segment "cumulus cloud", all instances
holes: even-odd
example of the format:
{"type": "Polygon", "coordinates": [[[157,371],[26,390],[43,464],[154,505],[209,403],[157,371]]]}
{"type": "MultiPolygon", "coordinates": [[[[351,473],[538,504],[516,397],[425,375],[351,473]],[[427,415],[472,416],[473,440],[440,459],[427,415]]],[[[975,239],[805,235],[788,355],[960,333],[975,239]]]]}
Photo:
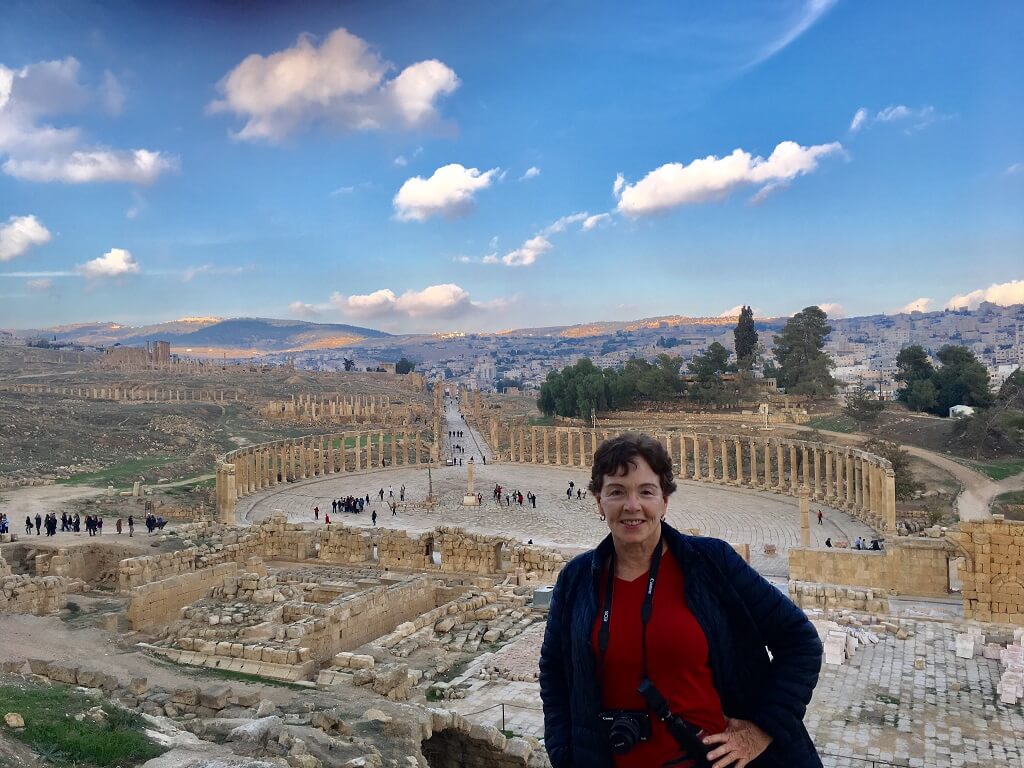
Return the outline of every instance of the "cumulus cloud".
{"type": "Polygon", "coordinates": [[[484,256],[481,263],[488,264],[496,264],[500,263],[500,259],[497,255],[492,253],[484,256]]]}
{"type": "Polygon", "coordinates": [[[868,108],[862,107],[855,112],[849,128],[851,132],[857,132],[875,123],[904,123],[908,124],[905,130],[909,133],[924,129],[936,121],[948,117],[937,112],[934,106],[928,105],[917,108],[912,108],[905,105],[892,105],[872,114],[868,108]]]}
{"type": "Polygon", "coordinates": [[[721,158],[712,155],[694,160],[690,164],[668,163],[650,172],[642,179],[634,184],[627,183],[621,174],[616,178],[613,191],[619,199],[617,208],[620,212],[633,217],[660,213],[683,205],[696,204],[724,198],[739,186],[756,185],[769,186],[794,179],[816,170],[820,158],[843,151],[839,142],[805,147],[791,141],[785,141],[778,144],[767,159],[737,148],[729,155],[721,158]]]}
{"type": "Polygon", "coordinates": [[[552,249],[552,244],[542,235],[537,235],[527,240],[518,248],[506,254],[501,260],[507,266],[528,266],[534,264],[541,255],[552,249]]]}
{"type": "Polygon", "coordinates": [[[380,289],[369,294],[345,296],[339,293],[331,294],[331,304],[349,316],[360,318],[429,318],[450,319],[481,310],[499,307],[494,302],[484,303],[473,301],[468,292],[456,284],[449,283],[430,286],[418,291],[410,289],[399,295],[390,289],[380,289]]]}
{"type": "Polygon", "coordinates": [[[581,227],[582,231],[589,231],[603,224],[611,221],[611,215],[607,213],[602,213],[598,214],[592,215],[584,219],[581,227]]]}
{"type": "Polygon", "coordinates": [[[897,313],[928,312],[930,306],[934,301],[930,298],[921,297],[910,302],[898,310],[897,313]]]}
{"type": "Polygon", "coordinates": [[[541,174],[541,168],[534,166],[532,166],[526,170],[519,180],[523,181],[537,177],[541,174]]]}
{"type": "Polygon", "coordinates": [[[23,254],[31,248],[49,242],[52,234],[38,220],[33,214],[26,216],[12,216],[5,225],[0,225],[0,262],[8,261],[23,254]]]}
{"type": "Polygon", "coordinates": [[[25,285],[28,290],[37,293],[45,293],[51,291],[53,283],[51,279],[47,278],[36,279],[28,280],[25,285]]]}
{"type": "Polygon", "coordinates": [[[835,318],[840,318],[845,317],[845,308],[839,303],[826,302],[817,304],[818,307],[830,317],[835,318]]]}
{"type": "Polygon", "coordinates": [[[455,72],[442,62],[432,59],[413,63],[388,80],[393,65],[386,61],[364,40],[341,27],[329,34],[319,46],[311,35],[301,35],[293,46],[266,56],[251,53],[217,84],[222,97],[207,106],[211,113],[228,112],[243,118],[246,124],[232,136],[241,140],[278,141],[298,131],[317,124],[344,131],[416,128],[437,119],[437,100],[455,91],[460,82],[455,72]]]}
{"type": "Polygon", "coordinates": [[[455,163],[438,168],[431,177],[426,179],[416,176],[406,180],[393,198],[393,202],[397,218],[402,221],[423,221],[435,215],[451,218],[467,214],[473,208],[473,198],[475,193],[490,186],[499,169],[492,169],[484,172],[455,163]]]}
{"type": "Polygon", "coordinates": [[[79,274],[89,279],[111,278],[134,274],[139,274],[141,270],[139,265],[129,251],[119,248],[113,248],[103,255],[76,267],[79,274]]]}
{"type": "Polygon", "coordinates": [[[316,305],[299,301],[294,301],[289,304],[289,313],[294,317],[301,319],[313,320],[322,317],[322,310],[316,305]]]}
{"type": "Polygon", "coordinates": [[[88,144],[77,127],[57,127],[45,122],[49,117],[81,111],[97,103],[114,114],[119,111],[123,103],[123,91],[113,74],[108,73],[99,89],[90,89],[79,81],[80,65],[73,57],[58,61],[40,62],[15,70],[0,65],[0,155],[6,156],[1,169],[9,175],[30,181],[75,183],[108,182],[150,183],[162,174],[177,168],[177,159],[161,152],[145,149],[118,149],[88,144]]]}
{"type": "Polygon", "coordinates": [[[983,302],[988,302],[999,305],[1006,306],[1017,304],[1024,304],[1024,280],[1013,280],[1008,282],[991,285],[987,288],[975,290],[965,294],[953,296],[944,306],[948,309],[960,309],[964,308],[975,309],[983,302]]]}

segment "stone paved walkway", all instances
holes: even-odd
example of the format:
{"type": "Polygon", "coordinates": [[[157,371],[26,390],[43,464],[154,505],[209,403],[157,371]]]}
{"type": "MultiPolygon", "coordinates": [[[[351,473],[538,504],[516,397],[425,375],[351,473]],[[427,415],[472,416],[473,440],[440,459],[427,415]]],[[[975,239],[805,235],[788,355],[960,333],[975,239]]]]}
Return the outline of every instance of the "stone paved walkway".
{"type": "MultiPolygon", "coordinates": [[[[903,621],[915,634],[904,642],[888,634],[875,646],[861,646],[851,662],[840,666],[824,666],[805,721],[827,768],[878,768],[891,765],[919,768],[957,768],[961,766],[1024,766],[1024,707],[1000,705],[996,691],[1000,672],[999,663],[979,657],[969,660],[955,658],[955,633],[960,630],[950,623],[903,621]],[[924,670],[915,670],[915,658],[925,659],[924,670]]],[[[516,732],[541,737],[544,729],[537,683],[481,680],[475,670],[491,662],[484,656],[464,673],[470,691],[466,698],[445,704],[464,714],[480,712],[469,717],[472,721],[500,726],[502,701],[505,707],[505,727],[516,732]]],[[[531,631],[513,641],[516,651],[506,657],[520,660],[524,672],[535,669],[543,634],[531,631]]]]}

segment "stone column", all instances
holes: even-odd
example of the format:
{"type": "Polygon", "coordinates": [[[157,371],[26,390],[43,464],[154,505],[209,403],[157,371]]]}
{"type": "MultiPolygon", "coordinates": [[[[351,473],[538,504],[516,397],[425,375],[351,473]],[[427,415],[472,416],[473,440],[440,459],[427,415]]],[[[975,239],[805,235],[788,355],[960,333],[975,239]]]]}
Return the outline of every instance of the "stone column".
{"type": "Polygon", "coordinates": [[[419,464],[421,457],[421,433],[418,429],[415,434],[415,439],[414,464],[419,464]]]}
{"type": "Polygon", "coordinates": [[[720,439],[720,446],[722,465],[722,472],[721,483],[730,483],[729,451],[728,440],[724,437],[720,439]]]}
{"type": "Polygon", "coordinates": [[[749,441],[750,463],[750,487],[754,488],[758,487],[758,473],[757,458],[758,448],[756,440],[752,439],[749,441]]]}
{"type": "Polygon", "coordinates": [[[479,506],[479,501],[475,492],[474,485],[474,461],[472,456],[467,463],[467,490],[463,502],[464,506],[479,506]]]}
{"type": "Polygon", "coordinates": [[[702,479],[701,454],[700,439],[699,435],[693,435],[694,459],[693,479],[698,481],[702,479]]]}
{"type": "Polygon", "coordinates": [[[385,454],[384,447],[385,443],[384,438],[384,432],[380,431],[378,434],[378,467],[383,467],[385,462],[385,454]]]}
{"type": "Polygon", "coordinates": [[[863,466],[862,461],[859,457],[855,457],[854,462],[854,471],[855,509],[859,512],[863,510],[863,502],[864,504],[863,491],[864,484],[863,477],[863,466]]]}
{"type": "Polygon", "coordinates": [[[781,492],[785,487],[785,459],[784,448],[781,442],[776,442],[777,473],[776,484],[773,488],[781,492]]]}
{"type": "Polygon", "coordinates": [[[799,489],[799,503],[800,515],[801,537],[801,546],[805,548],[810,548],[809,505],[809,490],[806,485],[802,485],[799,489]]]}
{"type": "Polygon", "coordinates": [[[403,461],[405,466],[409,466],[411,462],[410,448],[411,444],[411,435],[409,429],[404,431],[403,443],[404,457],[403,461]]]}
{"type": "Polygon", "coordinates": [[[820,501],[823,499],[822,486],[822,477],[821,466],[822,456],[817,445],[815,445],[812,450],[813,495],[816,500],[820,501]]]}
{"type": "Polygon", "coordinates": [[[225,489],[223,507],[219,510],[219,519],[221,523],[229,525],[235,525],[235,503],[236,499],[235,476],[235,465],[228,463],[223,465],[223,472],[225,489]]]}
{"type": "Polygon", "coordinates": [[[549,446],[550,428],[544,427],[542,430],[542,445],[543,463],[546,465],[550,463],[549,452],[549,446]]]}
{"type": "Polygon", "coordinates": [[[790,490],[793,495],[796,495],[798,486],[798,470],[797,447],[791,441],[789,446],[790,452],[790,490]]]}
{"type": "Polygon", "coordinates": [[[582,468],[586,466],[585,447],[585,431],[581,428],[577,430],[577,435],[579,462],[577,466],[582,468]]]}
{"type": "Polygon", "coordinates": [[[390,434],[391,444],[390,457],[392,468],[397,464],[397,433],[393,431],[390,434]]]}
{"type": "MultiPolygon", "coordinates": [[[[537,464],[537,427],[530,427],[531,435],[531,464],[537,464]]],[[[479,398],[477,402],[479,403],[479,398]]]]}
{"type": "Polygon", "coordinates": [[[688,475],[688,458],[687,453],[686,438],[684,434],[680,432],[679,439],[680,463],[678,477],[681,479],[686,479],[688,475]]]}
{"type": "Polygon", "coordinates": [[[845,466],[846,494],[847,508],[850,510],[854,509],[856,497],[856,471],[855,460],[852,454],[848,452],[845,457],[845,466]]]}
{"type": "Polygon", "coordinates": [[[712,435],[706,438],[705,452],[707,457],[708,469],[707,479],[711,481],[716,481],[717,477],[715,465],[716,461],[716,455],[714,443],[712,435]]]}
{"type": "Polygon", "coordinates": [[[895,477],[894,470],[890,467],[885,470],[885,532],[889,535],[895,535],[897,529],[896,508],[895,477]]]}
{"type": "Polygon", "coordinates": [[[742,443],[740,439],[733,440],[734,448],[736,471],[736,476],[734,482],[737,485],[742,485],[744,480],[743,457],[742,443]]]}
{"type": "Polygon", "coordinates": [[[561,428],[556,427],[554,430],[555,452],[555,466],[561,466],[561,443],[560,436],[561,428]]]}
{"type": "Polygon", "coordinates": [[[764,461],[763,472],[764,481],[763,486],[765,490],[771,489],[771,461],[772,453],[770,440],[766,440],[763,447],[763,457],[764,461]]]}
{"type": "Polygon", "coordinates": [[[833,468],[835,455],[833,449],[827,448],[824,452],[825,491],[824,496],[825,501],[830,503],[835,498],[833,482],[833,468]]]}
{"type": "Polygon", "coordinates": [[[354,451],[355,455],[354,468],[357,472],[361,470],[362,466],[361,448],[362,436],[361,431],[354,434],[354,451]]]}

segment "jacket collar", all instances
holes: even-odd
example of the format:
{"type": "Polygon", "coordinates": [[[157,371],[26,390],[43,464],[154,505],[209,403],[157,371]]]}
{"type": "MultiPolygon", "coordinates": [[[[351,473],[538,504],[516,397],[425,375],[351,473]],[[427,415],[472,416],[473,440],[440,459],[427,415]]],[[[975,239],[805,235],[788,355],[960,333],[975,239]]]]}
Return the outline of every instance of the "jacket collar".
{"type": "MultiPolygon", "coordinates": [[[[691,537],[683,534],[666,522],[662,521],[662,536],[670,551],[682,568],[692,564],[699,554],[690,542],[691,537]]],[[[614,541],[610,532],[593,552],[591,563],[592,576],[596,579],[609,560],[614,550],[614,541]]]]}

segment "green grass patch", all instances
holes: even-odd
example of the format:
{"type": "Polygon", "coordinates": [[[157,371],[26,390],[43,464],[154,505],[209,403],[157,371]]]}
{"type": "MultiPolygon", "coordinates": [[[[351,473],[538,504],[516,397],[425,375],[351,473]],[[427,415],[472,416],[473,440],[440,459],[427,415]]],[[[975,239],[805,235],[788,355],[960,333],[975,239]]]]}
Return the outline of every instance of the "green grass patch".
{"type": "Polygon", "coordinates": [[[83,473],[57,481],[61,484],[106,486],[110,484],[117,485],[136,480],[140,475],[144,475],[150,470],[182,460],[180,456],[155,456],[142,458],[113,465],[97,472],[83,473]]]}
{"type": "Polygon", "coordinates": [[[555,426],[554,416],[531,416],[527,418],[529,426],[555,426]]]}
{"type": "Polygon", "coordinates": [[[155,485],[153,488],[169,495],[176,496],[181,496],[189,494],[197,490],[208,489],[214,489],[216,484],[216,478],[215,477],[181,485],[167,486],[155,485]]]}
{"type": "Polygon", "coordinates": [[[825,416],[816,418],[809,421],[806,425],[813,429],[844,433],[852,433],[856,431],[856,422],[845,415],[836,415],[834,416],[825,416]]]}
{"type": "Polygon", "coordinates": [[[20,731],[1,726],[5,734],[26,744],[56,766],[94,766],[98,768],[135,766],[162,754],[165,750],[147,739],[142,732],[142,720],[136,713],[125,711],[108,704],[104,705],[107,722],[96,722],[88,718],[76,721],[75,716],[97,705],[97,701],[66,687],[46,687],[32,684],[0,686],[0,710],[22,714],[26,727],[20,731]]]}
{"type": "Polygon", "coordinates": [[[1018,459],[1013,460],[1000,460],[988,462],[964,461],[966,465],[976,470],[994,480],[999,481],[1017,475],[1024,471],[1024,460],[1018,459]]]}

